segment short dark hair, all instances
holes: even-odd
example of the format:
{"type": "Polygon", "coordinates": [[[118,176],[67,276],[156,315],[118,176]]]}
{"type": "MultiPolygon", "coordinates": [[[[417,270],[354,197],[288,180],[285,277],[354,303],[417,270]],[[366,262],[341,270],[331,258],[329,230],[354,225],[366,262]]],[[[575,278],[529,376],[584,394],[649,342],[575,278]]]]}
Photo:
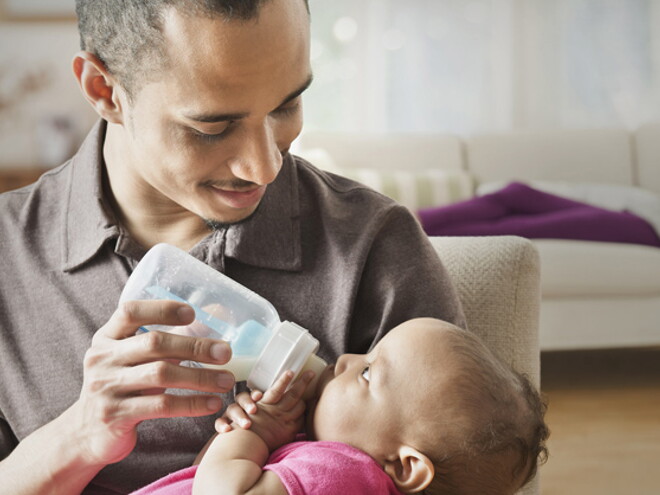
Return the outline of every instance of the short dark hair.
{"type": "Polygon", "coordinates": [[[524,376],[516,372],[500,360],[472,333],[464,330],[456,330],[449,343],[460,369],[452,385],[458,391],[454,396],[460,398],[458,409],[461,413],[454,426],[454,433],[431,450],[431,457],[436,469],[436,476],[424,493],[429,495],[439,493],[446,495],[473,495],[485,493],[496,495],[512,495],[534,477],[538,464],[546,461],[548,453],[545,443],[550,433],[544,419],[547,407],[534,385],[524,376]]]}
{"type": "MultiPolygon", "coordinates": [[[[76,0],[76,7],[81,49],[93,53],[105,66],[109,73],[115,76],[130,97],[134,95],[143,84],[165,67],[167,61],[162,33],[163,15],[166,9],[172,7],[187,15],[245,21],[256,18],[262,5],[270,0],[76,0]]],[[[304,1],[309,13],[308,0],[304,1]]]]}

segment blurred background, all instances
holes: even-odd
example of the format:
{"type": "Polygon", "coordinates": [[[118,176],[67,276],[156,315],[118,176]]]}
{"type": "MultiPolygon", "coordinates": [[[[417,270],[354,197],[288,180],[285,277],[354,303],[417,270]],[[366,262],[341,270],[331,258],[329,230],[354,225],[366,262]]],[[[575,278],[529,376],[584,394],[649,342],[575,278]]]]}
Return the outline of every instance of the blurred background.
{"type": "MultiPolygon", "coordinates": [[[[339,131],[352,133],[451,134],[464,138],[479,133],[617,128],[632,132],[648,122],[660,122],[660,0],[309,0],[312,13],[312,61],[316,80],[304,98],[306,131],[339,131]]],[[[660,474],[655,466],[660,455],[660,348],[640,348],[542,352],[543,388],[550,400],[551,458],[542,471],[542,494],[652,495],[660,493],[660,474]]],[[[0,189],[13,188],[35,179],[45,169],[59,164],[71,156],[97,117],[80,94],[69,67],[78,45],[73,0],[0,0],[0,189]]]]}
{"type": "MultiPolygon", "coordinates": [[[[612,127],[636,128],[643,123],[660,119],[660,0],[407,0],[311,0],[313,38],[311,55],[316,79],[305,98],[306,129],[385,132],[446,132],[464,135],[476,132],[534,129],[612,127]]],[[[70,152],[67,137],[76,144],[95,119],[76,87],[69,65],[78,45],[73,0],[1,0],[0,37],[0,165],[54,165],[70,152]],[[61,138],[46,150],[37,137],[45,132],[61,138]]]]}

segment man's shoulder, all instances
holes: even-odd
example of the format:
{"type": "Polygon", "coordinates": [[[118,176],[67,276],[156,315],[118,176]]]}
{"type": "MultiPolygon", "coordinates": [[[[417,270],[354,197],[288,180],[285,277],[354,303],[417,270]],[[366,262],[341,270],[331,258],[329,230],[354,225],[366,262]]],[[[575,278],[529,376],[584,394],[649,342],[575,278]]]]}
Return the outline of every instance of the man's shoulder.
{"type": "MultiPolygon", "coordinates": [[[[58,212],[63,205],[62,199],[66,192],[66,172],[69,162],[61,166],[47,171],[33,183],[23,187],[0,194],[0,218],[5,222],[10,221],[15,222],[27,217],[28,211],[33,215],[39,211],[39,216],[44,215],[52,216],[58,212]]],[[[34,215],[31,220],[35,220],[34,215]]]]}
{"type": "Polygon", "coordinates": [[[332,205],[333,207],[346,208],[352,210],[362,210],[366,213],[380,212],[381,215],[393,210],[407,212],[408,210],[395,201],[368,186],[349,178],[327,171],[318,168],[301,157],[293,156],[297,168],[300,187],[302,193],[327,206],[332,205]]]}
{"type": "Polygon", "coordinates": [[[62,227],[65,221],[68,198],[66,173],[67,169],[64,165],[44,173],[36,182],[27,186],[0,194],[0,248],[5,262],[10,264],[12,259],[28,250],[33,253],[51,251],[61,244],[62,236],[62,227]]]}

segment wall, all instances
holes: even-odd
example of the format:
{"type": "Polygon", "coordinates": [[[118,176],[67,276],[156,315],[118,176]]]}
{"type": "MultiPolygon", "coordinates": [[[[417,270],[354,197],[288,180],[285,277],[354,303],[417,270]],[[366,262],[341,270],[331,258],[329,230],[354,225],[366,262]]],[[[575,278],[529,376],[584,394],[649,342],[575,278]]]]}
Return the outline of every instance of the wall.
{"type": "Polygon", "coordinates": [[[0,167],[19,167],[52,166],[72,152],[68,148],[76,146],[96,119],[95,114],[81,95],[71,70],[71,60],[79,45],[76,25],[74,20],[51,22],[12,21],[5,19],[0,21],[0,167]],[[69,122],[74,142],[69,146],[63,144],[59,130],[66,129],[69,122]],[[45,134],[51,136],[44,141],[38,137],[45,134]],[[53,121],[57,123],[54,127],[48,123],[53,121]]]}

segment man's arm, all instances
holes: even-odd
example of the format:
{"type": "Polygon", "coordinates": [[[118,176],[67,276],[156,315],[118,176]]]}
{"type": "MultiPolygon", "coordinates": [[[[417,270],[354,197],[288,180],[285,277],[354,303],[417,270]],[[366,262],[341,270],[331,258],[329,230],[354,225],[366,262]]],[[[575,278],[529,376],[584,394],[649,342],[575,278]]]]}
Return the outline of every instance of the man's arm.
{"type": "Polygon", "coordinates": [[[420,225],[404,206],[394,206],[381,220],[363,269],[359,290],[356,296],[355,310],[349,333],[350,341],[348,346],[349,352],[366,353],[391,329],[414,317],[432,317],[444,320],[465,328],[465,319],[458,296],[449,275],[420,225]]]}
{"type": "Polygon", "coordinates": [[[57,418],[34,432],[19,443],[9,456],[0,463],[0,493],[4,495],[45,493],[52,494],[79,494],[104,465],[89,462],[79,447],[81,441],[76,430],[71,428],[76,414],[70,408],[57,418]]]}
{"type": "Polygon", "coordinates": [[[190,360],[224,365],[232,355],[227,343],[155,332],[134,336],[138,327],[151,324],[178,325],[190,323],[194,317],[194,310],[183,304],[171,301],[132,301],[121,306],[95,335],[85,357],[83,385],[79,399],[60,416],[29,435],[0,464],[0,494],[16,495],[40,493],[57,494],[78,494],[104,466],[121,460],[133,450],[137,439],[136,426],[143,420],[157,418],[207,415],[217,412],[222,404],[218,398],[209,394],[173,395],[164,393],[167,388],[185,388],[201,392],[227,392],[233,387],[233,377],[225,371],[181,367],[173,361],[190,360]]]}

